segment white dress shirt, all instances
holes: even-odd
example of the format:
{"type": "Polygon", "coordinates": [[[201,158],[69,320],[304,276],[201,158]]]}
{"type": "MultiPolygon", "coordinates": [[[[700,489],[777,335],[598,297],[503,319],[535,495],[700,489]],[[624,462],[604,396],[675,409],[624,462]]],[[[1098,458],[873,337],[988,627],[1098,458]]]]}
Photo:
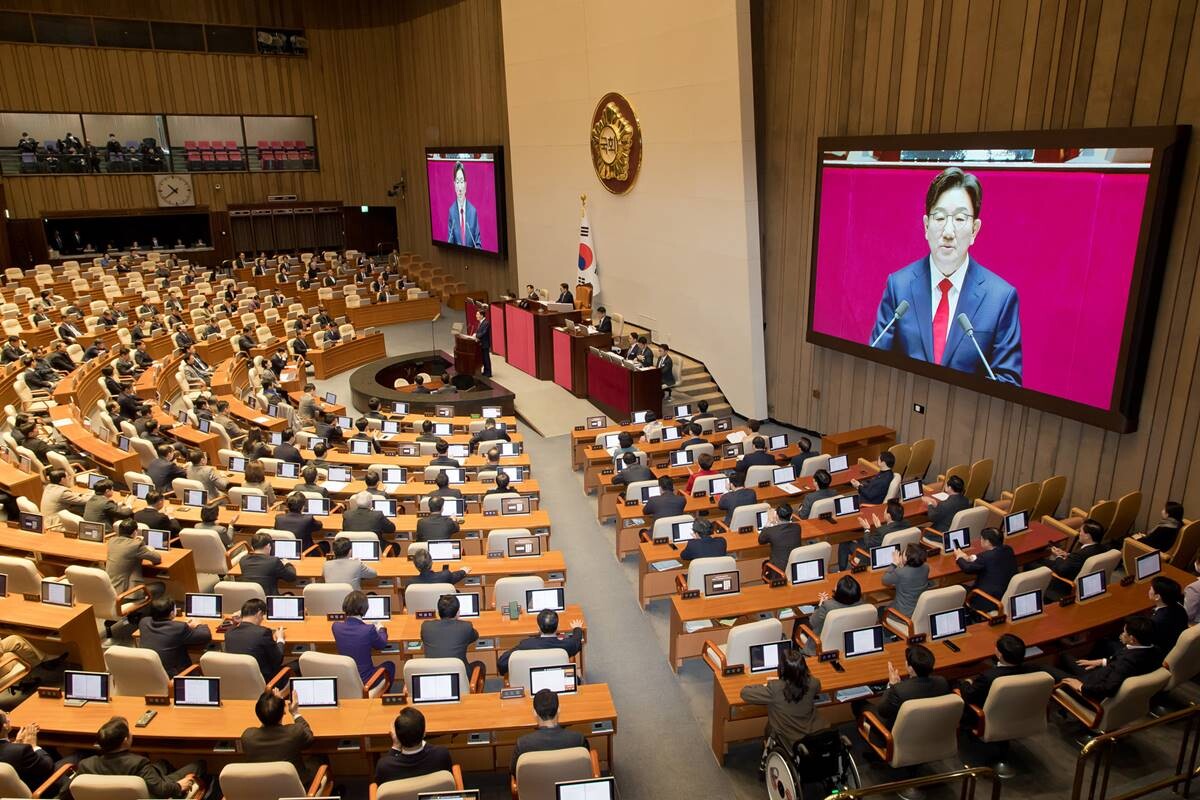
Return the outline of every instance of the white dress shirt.
{"type": "Polygon", "coordinates": [[[965,277],[969,260],[968,256],[951,275],[944,276],[936,266],[931,263],[931,322],[936,313],[942,297],[942,292],[938,285],[944,278],[948,278],[952,285],[947,294],[949,313],[946,334],[948,338],[955,319],[957,304],[965,277]]]}

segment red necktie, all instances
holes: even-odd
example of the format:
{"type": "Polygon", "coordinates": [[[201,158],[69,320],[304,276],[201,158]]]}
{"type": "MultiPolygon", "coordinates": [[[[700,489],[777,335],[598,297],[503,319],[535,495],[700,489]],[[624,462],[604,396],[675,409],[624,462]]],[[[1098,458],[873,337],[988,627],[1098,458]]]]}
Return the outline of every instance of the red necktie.
{"type": "Polygon", "coordinates": [[[937,284],[942,294],[938,305],[933,317],[933,363],[940,364],[946,343],[949,320],[949,304],[948,293],[953,284],[948,278],[944,278],[937,284]]]}
{"type": "Polygon", "coordinates": [[[466,244],[465,213],[464,209],[460,208],[460,243],[466,244]]]}

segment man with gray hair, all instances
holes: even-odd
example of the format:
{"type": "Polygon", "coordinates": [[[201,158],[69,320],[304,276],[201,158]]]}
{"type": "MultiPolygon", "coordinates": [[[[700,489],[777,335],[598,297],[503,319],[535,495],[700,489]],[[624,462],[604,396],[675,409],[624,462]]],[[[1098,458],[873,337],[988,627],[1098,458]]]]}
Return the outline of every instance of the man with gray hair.
{"type": "Polygon", "coordinates": [[[348,508],[343,515],[342,531],[370,531],[381,537],[394,535],[396,529],[395,524],[380,511],[374,509],[373,504],[375,497],[370,492],[362,491],[352,497],[348,508]]]}

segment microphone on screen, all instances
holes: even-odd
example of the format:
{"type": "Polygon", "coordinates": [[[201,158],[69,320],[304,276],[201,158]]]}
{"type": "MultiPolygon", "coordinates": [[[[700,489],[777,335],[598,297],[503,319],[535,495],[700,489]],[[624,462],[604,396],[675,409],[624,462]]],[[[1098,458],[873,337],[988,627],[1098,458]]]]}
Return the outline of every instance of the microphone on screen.
{"type": "Polygon", "coordinates": [[[907,312],[910,306],[909,301],[903,299],[895,309],[891,319],[877,337],[871,342],[870,347],[875,347],[878,342],[898,320],[902,318],[907,312]]]}
{"type": "Polygon", "coordinates": [[[984,355],[975,337],[973,326],[968,316],[964,313],[960,313],[956,318],[956,322],[972,342],[991,379],[996,381],[996,377],[988,361],[984,355]]]}

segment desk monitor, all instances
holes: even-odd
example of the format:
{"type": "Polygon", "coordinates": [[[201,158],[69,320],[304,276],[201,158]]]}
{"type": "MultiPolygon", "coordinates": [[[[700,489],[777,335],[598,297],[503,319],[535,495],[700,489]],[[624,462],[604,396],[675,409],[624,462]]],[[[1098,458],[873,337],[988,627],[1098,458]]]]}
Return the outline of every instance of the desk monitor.
{"type": "Polygon", "coordinates": [[[228,468],[230,472],[237,473],[245,473],[246,459],[243,457],[230,457],[229,459],[228,468]]]}
{"type": "Polygon", "coordinates": [[[274,447],[276,447],[283,444],[283,434],[280,432],[269,432],[269,444],[274,447]]]}
{"type": "Polygon", "coordinates": [[[831,473],[831,474],[847,470],[849,468],[848,455],[839,455],[831,458],[828,465],[827,471],[831,473]]]}
{"type": "Polygon", "coordinates": [[[204,418],[199,418],[197,427],[200,432],[206,434],[210,432],[211,428],[211,420],[204,418]]]}
{"type": "Polygon", "coordinates": [[[446,475],[450,485],[460,485],[465,483],[465,470],[461,468],[456,468],[451,467],[441,471],[446,475]]]}
{"type": "Polygon", "coordinates": [[[934,641],[966,633],[966,610],[962,607],[938,613],[930,614],[929,623],[930,638],[934,641]]]}
{"type": "Polygon", "coordinates": [[[207,491],[202,489],[186,489],[184,492],[184,505],[187,506],[201,508],[207,505],[207,491]]]}
{"type": "Polygon", "coordinates": [[[730,481],[728,477],[713,477],[709,483],[709,494],[713,496],[721,495],[727,493],[730,489],[730,481]]]}
{"type": "Polygon", "coordinates": [[[559,782],[555,784],[555,800],[616,800],[615,777],[603,777],[572,781],[559,782]]]}
{"type": "Polygon", "coordinates": [[[648,422],[648,414],[651,413],[647,410],[642,410],[633,412],[632,419],[632,424],[643,424],[648,422]]]}
{"type": "Polygon", "coordinates": [[[501,498],[501,511],[502,515],[525,515],[530,513],[529,497],[514,497],[512,498],[501,498]]]}
{"type": "Polygon", "coordinates": [[[525,608],[528,613],[536,613],[546,609],[560,612],[565,610],[565,588],[561,587],[527,590],[525,608]]]}
{"type": "Polygon", "coordinates": [[[558,665],[535,667],[529,669],[529,692],[532,696],[542,689],[548,689],[558,694],[573,694],[577,692],[578,684],[575,664],[570,663],[558,665]]]}
{"type": "Polygon", "coordinates": [[[222,615],[222,596],[218,594],[185,593],[184,613],[188,618],[219,619],[222,615]]]}
{"type": "Polygon", "coordinates": [[[327,481],[347,483],[353,479],[351,468],[340,466],[331,466],[327,468],[327,481]]]}
{"type": "Polygon", "coordinates": [[[391,619],[391,595],[367,595],[368,607],[363,619],[367,621],[382,621],[391,619]]]}
{"type": "Polygon", "coordinates": [[[757,644],[749,646],[749,665],[751,673],[771,672],[776,671],[783,660],[785,654],[791,647],[791,643],[786,640],[757,644]]]}
{"type": "Polygon", "coordinates": [[[326,403],[333,405],[337,405],[337,395],[332,392],[326,392],[324,395],[324,399],[326,403]]]}
{"type": "Polygon", "coordinates": [[[344,430],[350,430],[353,426],[353,420],[348,416],[338,416],[336,419],[336,424],[339,429],[344,430]]]}
{"type": "Polygon", "coordinates": [[[494,446],[498,446],[499,452],[501,457],[512,457],[520,455],[522,451],[523,444],[519,442],[512,442],[496,441],[494,446]]]}
{"type": "Polygon", "coordinates": [[[207,677],[185,676],[175,678],[173,684],[174,702],[175,706],[190,707],[220,707],[220,677],[207,677]]]}
{"type": "Polygon", "coordinates": [[[447,453],[448,457],[456,459],[465,459],[469,457],[470,453],[470,447],[466,444],[449,444],[448,446],[447,453]]]}
{"type": "Polygon", "coordinates": [[[241,510],[254,513],[265,513],[268,508],[268,500],[265,495],[243,494],[241,497],[241,510]]]}
{"type": "Polygon", "coordinates": [[[383,499],[375,498],[373,501],[373,509],[382,512],[386,517],[395,517],[397,514],[397,501],[389,499],[383,499]]]}
{"type": "Polygon", "coordinates": [[[681,450],[670,453],[670,461],[672,466],[685,466],[694,463],[694,453],[690,450],[681,450]]]}
{"type": "Polygon", "coordinates": [[[356,540],[351,540],[351,557],[359,559],[361,561],[378,561],[380,558],[380,544],[378,541],[356,540]]]}
{"type": "Polygon", "coordinates": [[[615,433],[611,433],[605,434],[601,437],[601,446],[607,450],[612,450],[620,446],[619,443],[619,434],[615,433]]]}
{"type": "Polygon", "coordinates": [[[677,426],[671,426],[662,428],[661,437],[663,442],[680,440],[682,438],[680,428],[677,426]]]}
{"type": "Polygon", "coordinates": [[[330,514],[331,506],[331,501],[327,498],[307,498],[307,504],[306,513],[315,516],[326,516],[330,514]]]}
{"type": "Polygon", "coordinates": [[[540,537],[536,536],[527,536],[525,537],[512,537],[507,540],[507,553],[510,558],[535,557],[541,555],[541,547],[542,541],[540,537]]]}
{"type": "Polygon", "coordinates": [[[858,513],[860,508],[860,499],[859,495],[855,494],[854,495],[842,496],[836,498],[834,502],[836,517],[841,517],[853,515],[858,513]]]}
{"type": "Polygon", "coordinates": [[[357,455],[367,455],[371,454],[372,450],[371,442],[366,439],[356,439],[349,440],[349,453],[357,455]]]}
{"type": "Polygon", "coordinates": [[[0,598],[7,596],[7,577],[8,577],[6,573],[0,573],[0,598]]]}
{"type": "Polygon", "coordinates": [[[690,404],[676,404],[673,408],[672,413],[674,417],[687,417],[691,412],[690,404]]]}
{"type": "Polygon", "coordinates": [[[1019,511],[1006,515],[1003,521],[1003,530],[1006,537],[1022,533],[1028,530],[1028,511],[1019,511]]]}
{"type": "Polygon", "coordinates": [[[1135,559],[1135,577],[1137,581],[1142,581],[1152,577],[1161,571],[1161,556],[1160,551],[1156,551],[1140,556],[1135,559]]]}
{"type": "Polygon", "coordinates": [[[481,416],[485,419],[491,418],[492,419],[499,419],[502,415],[502,408],[497,406],[483,406],[481,409],[481,416]]]}
{"type": "Polygon", "coordinates": [[[266,597],[267,609],[267,619],[274,621],[303,621],[305,614],[303,596],[287,595],[266,597]]]}
{"type": "Polygon", "coordinates": [[[586,429],[592,430],[595,429],[600,429],[605,427],[607,423],[605,416],[591,416],[586,419],[586,429]]]}
{"type": "Polygon", "coordinates": [[[386,485],[399,485],[407,483],[407,469],[402,467],[388,467],[383,470],[381,478],[381,482],[386,485]]]}
{"type": "Polygon", "coordinates": [[[1009,615],[1010,621],[1014,622],[1041,614],[1043,610],[1043,600],[1041,590],[1035,590],[1010,597],[1010,611],[1009,615]]]}
{"type": "Polygon", "coordinates": [[[64,699],[70,701],[108,702],[110,698],[109,686],[110,678],[109,673],[67,670],[64,673],[64,699]]]}
{"type": "Polygon", "coordinates": [[[279,407],[277,403],[269,403],[266,407],[266,412],[267,416],[272,417],[279,417],[279,407]]]}
{"type": "Polygon", "coordinates": [[[795,562],[790,563],[790,579],[792,584],[796,585],[823,580],[825,576],[825,561],[820,559],[795,562]]]}
{"type": "Polygon", "coordinates": [[[124,435],[118,435],[116,445],[121,451],[128,452],[130,449],[130,441],[128,436],[124,435]]]}
{"type": "Polygon", "coordinates": [[[453,406],[445,405],[436,405],[434,411],[434,416],[440,418],[450,418],[454,416],[454,410],[453,406]]]}
{"type": "Polygon", "coordinates": [[[1080,576],[1076,582],[1078,601],[1085,601],[1102,595],[1106,592],[1107,586],[1107,580],[1106,573],[1102,570],[1080,576]]]}
{"type": "Polygon", "coordinates": [[[400,414],[409,414],[409,403],[397,401],[392,405],[393,413],[400,414]]]}
{"type": "Polygon", "coordinates": [[[971,546],[970,532],[969,528],[960,528],[947,531],[942,534],[942,542],[943,550],[948,553],[958,549],[966,549],[971,546]]]}
{"type": "Polygon", "coordinates": [[[458,592],[451,595],[443,595],[443,597],[447,597],[451,596],[456,597],[459,603],[458,618],[477,618],[480,614],[480,594],[471,592],[458,592]]]}
{"type": "Polygon", "coordinates": [[[24,512],[19,512],[19,529],[34,533],[42,533],[44,529],[44,522],[43,517],[40,513],[24,512]]]}
{"type": "Polygon", "coordinates": [[[433,703],[451,703],[460,701],[460,674],[456,673],[417,674],[412,676],[412,704],[433,703]]]}
{"type": "Polygon", "coordinates": [[[293,677],[291,681],[291,689],[300,708],[334,708],[338,706],[337,687],[337,679],[333,677],[293,677]]]}
{"type": "Polygon", "coordinates": [[[923,494],[922,482],[918,479],[907,481],[902,483],[900,489],[900,500],[904,502],[920,498],[923,494]]]}
{"type": "Polygon", "coordinates": [[[169,549],[170,532],[165,530],[155,529],[146,529],[145,534],[146,544],[151,548],[158,551],[165,551],[169,549]]]}
{"type": "Polygon", "coordinates": [[[453,561],[462,559],[462,540],[450,539],[443,539],[441,540],[430,540],[426,543],[428,552],[432,561],[453,561]]]}
{"type": "Polygon", "coordinates": [[[462,498],[444,497],[442,516],[447,517],[462,517],[465,513],[465,500],[462,498]]]}
{"type": "Polygon", "coordinates": [[[871,627],[845,631],[843,636],[844,641],[843,658],[850,658],[882,652],[884,635],[882,626],[873,626],[871,627]]]}
{"type": "Polygon", "coordinates": [[[106,534],[106,528],[104,523],[96,522],[81,522],[78,526],[78,538],[83,541],[98,542],[103,542],[106,534]]]}
{"type": "Polygon", "coordinates": [[[671,526],[671,540],[674,544],[696,538],[694,531],[694,520],[675,522],[671,526]]]}
{"type": "Polygon", "coordinates": [[[772,474],[772,483],[777,486],[786,483],[790,483],[796,480],[795,470],[794,466],[789,465],[787,466],[774,468],[772,474]]]}
{"type": "Polygon", "coordinates": [[[96,473],[89,473],[87,476],[87,485],[89,489],[94,489],[99,482],[108,479],[104,474],[96,473]]]}
{"type": "Polygon", "coordinates": [[[732,417],[719,417],[714,422],[714,432],[729,432],[732,428],[732,417]]]}
{"type": "Polygon", "coordinates": [[[383,420],[381,423],[381,429],[382,433],[390,435],[399,434],[401,431],[399,422],[395,420],[383,420]]]}
{"type": "Polygon", "coordinates": [[[501,466],[498,471],[508,475],[511,483],[519,483],[525,480],[525,471],[523,467],[519,466],[501,466]]]}
{"type": "Polygon", "coordinates": [[[770,511],[764,510],[756,513],[755,520],[756,529],[760,532],[768,526],[769,515],[770,511]]]}
{"type": "MultiPolygon", "coordinates": [[[[181,424],[186,425],[190,425],[189,412],[185,409],[181,409],[176,415],[177,421],[181,424]]],[[[247,397],[245,403],[251,408],[255,407],[253,397],[247,397]]]]}
{"type": "MultiPolygon", "coordinates": [[[[479,790],[469,789],[462,790],[429,792],[419,792],[416,796],[417,800],[480,800],[480,795],[479,790]]],[[[303,798],[295,798],[290,800],[306,800],[303,798]]]]}
{"type": "Polygon", "coordinates": [[[300,465],[294,462],[283,461],[278,463],[277,468],[277,475],[281,477],[290,478],[294,479],[299,477],[299,473],[300,465]]]}
{"type": "Polygon", "coordinates": [[[899,550],[899,546],[893,544],[870,548],[871,564],[871,570],[885,569],[893,564],[893,555],[899,550]]]}
{"type": "Polygon", "coordinates": [[[647,502],[652,498],[661,495],[662,491],[661,487],[656,484],[655,485],[643,486],[640,491],[640,497],[643,504],[647,502]]]}
{"type": "Polygon", "coordinates": [[[69,583],[56,581],[49,579],[42,579],[40,586],[41,602],[54,605],[67,606],[73,605],[73,586],[69,583]]]}
{"type": "Polygon", "coordinates": [[[444,437],[452,435],[452,427],[451,423],[435,423],[433,432],[435,435],[444,437]]]}
{"type": "Polygon", "coordinates": [[[317,445],[329,446],[329,442],[325,437],[315,436],[310,436],[308,440],[308,447],[312,449],[317,447],[317,445]]]}
{"type": "Polygon", "coordinates": [[[736,570],[723,572],[709,573],[704,576],[704,597],[713,597],[738,594],[740,590],[740,573],[736,570]]]}
{"type": "Polygon", "coordinates": [[[786,448],[788,445],[788,438],[787,434],[777,434],[769,437],[768,442],[768,450],[774,451],[786,448]]]}
{"type": "Polygon", "coordinates": [[[154,486],[151,484],[139,482],[133,482],[132,486],[134,497],[140,500],[145,500],[150,491],[154,490],[154,486]]]}

